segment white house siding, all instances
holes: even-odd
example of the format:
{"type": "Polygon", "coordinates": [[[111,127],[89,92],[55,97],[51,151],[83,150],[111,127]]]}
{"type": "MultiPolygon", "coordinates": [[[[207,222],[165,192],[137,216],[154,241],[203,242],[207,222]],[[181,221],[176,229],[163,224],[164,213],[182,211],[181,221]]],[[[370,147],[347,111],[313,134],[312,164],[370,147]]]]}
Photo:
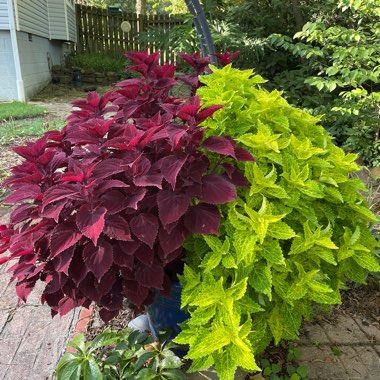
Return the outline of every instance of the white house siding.
{"type": "Polygon", "coordinates": [[[16,74],[10,33],[9,31],[0,30],[0,92],[0,101],[5,101],[15,99],[17,99],[16,74]]]}
{"type": "Polygon", "coordinates": [[[30,98],[36,93],[50,82],[51,78],[49,67],[51,65],[61,64],[63,57],[63,45],[61,41],[49,41],[48,39],[33,35],[32,37],[32,41],[29,41],[28,33],[18,32],[17,37],[21,66],[21,71],[25,90],[26,98],[30,98]]]}
{"type": "Polygon", "coordinates": [[[63,40],[67,40],[67,30],[66,26],[65,7],[64,0],[48,0],[49,25],[50,31],[50,38],[53,39],[63,40]]]}
{"type": "Polygon", "coordinates": [[[50,37],[49,32],[49,26],[48,13],[47,0],[18,0],[17,3],[18,16],[19,30],[25,32],[48,38],[50,37]]]}
{"type": "Polygon", "coordinates": [[[68,28],[69,41],[77,42],[76,28],[75,9],[74,5],[70,5],[70,1],[68,1],[66,5],[67,16],[68,28]]]}
{"type": "Polygon", "coordinates": [[[0,0],[0,30],[9,30],[10,26],[9,24],[8,9],[7,4],[7,0],[0,0]]]}

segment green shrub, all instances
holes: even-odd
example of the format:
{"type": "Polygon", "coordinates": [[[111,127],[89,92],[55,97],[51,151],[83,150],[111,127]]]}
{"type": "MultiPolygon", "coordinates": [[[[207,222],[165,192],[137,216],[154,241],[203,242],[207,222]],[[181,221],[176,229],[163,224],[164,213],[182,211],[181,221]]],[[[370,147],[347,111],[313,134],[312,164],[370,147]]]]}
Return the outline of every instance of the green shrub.
{"type": "Polygon", "coordinates": [[[300,32],[296,33],[293,39],[286,36],[272,35],[269,40],[282,51],[291,53],[299,62],[299,69],[281,73],[274,79],[285,91],[290,102],[311,110],[314,114],[324,114],[323,124],[344,148],[358,153],[365,163],[372,166],[380,166],[380,145],[379,134],[380,112],[380,71],[379,66],[380,44],[380,0],[333,0],[328,2],[327,7],[316,13],[312,21],[305,24],[300,32]]]}
{"type": "Polygon", "coordinates": [[[182,380],[187,379],[181,370],[182,362],[163,342],[156,342],[146,333],[127,329],[122,331],[115,331],[105,330],[91,341],[86,342],[83,334],[78,334],[67,345],[73,350],[64,354],[58,364],[56,372],[58,380],[74,379],[97,380],[113,380],[117,379],[130,380],[166,380],[182,380]]]}
{"type": "Polygon", "coordinates": [[[222,380],[232,380],[237,366],[250,370],[259,370],[253,355],[263,351],[273,338],[276,344],[282,339],[297,339],[302,319],[309,317],[313,303],[336,304],[341,303],[340,290],[348,279],[365,284],[367,271],[379,271],[380,267],[376,253],[377,244],[368,228],[368,222],[377,222],[359,191],[365,191],[363,183],[349,174],[359,170],[354,154],[346,154],[332,143],[331,136],[318,124],[319,119],[289,105],[278,91],[268,92],[258,86],[265,81],[259,76],[253,76],[253,70],[240,71],[229,66],[222,69],[213,68],[213,74],[200,78],[205,86],[197,90],[204,105],[223,104],[224,108],[216,112],[211,120],[207,119],[208,135],[231,135],[253,154],[257,161],[240,164],[250,185],[240,191],[236,202],[221,206],[223,214],[219,236],[194,236],[186,242],[186,265],[181,281],[183,285],[182,305],[192,316],[182,325],[182,331],[176,339],[176,343],[189,343],[190,347],[187,357],[193,360],[190,371],[204,369],[213,365],[222,380]]]}
{"type": "Polygon", "coordinates": [[[66,65],[73,67],[78,67],[86,71],[105,72],[115,72],[119,73],[123,72],[126,64],[126,59],[122,57],[122,54],[118,55],[92,54],[80,54],[78,55],[70,55],[67,59],[66,65]]]}

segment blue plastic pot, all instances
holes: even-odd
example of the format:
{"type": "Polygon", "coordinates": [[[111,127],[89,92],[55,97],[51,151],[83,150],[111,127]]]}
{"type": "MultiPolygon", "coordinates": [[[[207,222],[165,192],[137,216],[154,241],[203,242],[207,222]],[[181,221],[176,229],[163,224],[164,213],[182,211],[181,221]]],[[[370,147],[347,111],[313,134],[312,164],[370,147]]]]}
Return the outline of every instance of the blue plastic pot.
{"type": "Polygon", "coordinates": [[[159,331],[168,330],[170,331],[169,339],[173,339],[178,335],[181,330],[178,324],[183,322],[189,318],[189,314],[180,309],[182,287],[179,282],[173,282],[171,286],[170,297],[163,297],[159,292],[157,292],[153,303],[148,308],[148,318],[152,333],[157,340],[157,338],[159,331]]]}

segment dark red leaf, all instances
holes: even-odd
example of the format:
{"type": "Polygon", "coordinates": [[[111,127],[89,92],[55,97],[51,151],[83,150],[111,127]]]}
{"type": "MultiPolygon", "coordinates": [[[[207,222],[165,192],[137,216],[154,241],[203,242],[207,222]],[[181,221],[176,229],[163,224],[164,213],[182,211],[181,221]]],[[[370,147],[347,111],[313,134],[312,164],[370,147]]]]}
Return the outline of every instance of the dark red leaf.
{"type": "Polygon", "coordinates": [[[169,184],[171,184],[172,188],[175,189],[176,181],[178,174],[186,161],[186,158],[179,159],[177,156],[168,156],[163,158],[160,162],[161,166],[161,171],[164,177],[169,184]]]}
{"type": "Polygon", "coordinates": [[[235,155],[237,160],[242,161],[255,161],[255,160],[251,153],[247,150],[243,148],[236,146],[235,149],[235,155]]]}
{"type": "Polygon", "coordinates": [[[165,257],[169,255],[169,254],[182,246],[184,242],[188,235],[187,231],[183,228],[181,224],[179,224],[173,229],[170,234],[163,228],[160,228],[159,235],[159,241],[161,247],[164,252],[165,257]]]}
{"type": "Polygon", "coordinates": [[[11,204],[18,203],[25,200],[29,199],[33,199],[34,200],[37,196],[41,194],[41,190],[39,186],[37,185],[30,184],[30,185],[21,186],[10,195],[3,200],[3,203],[7,204],[11,204]]]}
{"type": "Polygon", "coordinates": [[[76,218],[76,223],[78,228],[83,234],[85,236],[92,240],[95,246],[97,243],[97,241],[100,235],[103,230],[105,221],[105,215],[108,210],[104,207],[98,207],[93,210],[89,204],[84,204],[78,211],[76,218]]]}
{"type": "Polygon", "coordinates": [[[152,248],[157,237],[158,229],[159,224],[157,219],[154,215],[145,213],[141,213],[131,219],[130,226],[132,231],[135,236],[141,241],[145,243],[152,248]]]}
{"type": "Polygon", "coordinates": [[[63,199],[67,200],[70,199],[78,199],[79,193],[79,189],[78,185],[68,184],[59,184],[61,185],[57,185],[53,186],[47,190],[44,194],[43,201],[43,207],[53,202],[56,202],[63,199]]]}
{"type": "Polygon", "coordinates": [[[221,136],[212,136],[208,138],[203,142],[202,146],[209,151],[221,154],[221,155],[230,156],[235,158],[235,152],[234,147],[231,141],[225,137],[221,136]]]}
{"type": "Polygon", "coordinates": [[[90,243],[85,246],[83,253],[83,258],[88,269],[94,274],[98,281],[102,278],[105,273],[109,270],[113,262],[113,249],[111,244],[105,241],[104,241],[97,246],[95,246],[90,243]]]}
{"type": "Polygon", "coordinates": [[[185,214],[189,207],[190,203],[190,197],[186,194],[178,194],[168,190],[157,193],[157,202],[159,214],[159,217],[163,225],[166,226],[166,225],[177,221],[185,214]]]}
{"type": "Polygon", "coordinates": [[[153,264],[154,256],[154,251],[149,247],[145,244],[141,244],[139,248],[136,250],[135,255],[140,262],[146,265],[150,266],[153,264]]]}
{"type": "Polygon", "coordinates": [[[155,288],[160,289],[162,288],[164,275],[163,267],[157,264],[153,264],[152,266],[147,266],[139,263],[135,270],[135,277],[138,282],[142,285],[149,288],[155,288]]]}
{"type": "Polygon", "coordinates": [[[184,218],[184,222],[185,226],[190,232],[198,234],[218,234],[219,230],[220,218],[220,213],[217,207],[213,205],[201,203],[195,206],[192,206],[189,211],[184,218]]]}
{"type": "Polygon", "coordinates": [[[119,314],[120,310],[109,310],[105,308],[100,308],[99,311],[99,315],[103,322],[106,323],[110,321],[114,318],[119,314]]]}
{"type": "Polygon", "coordinates": [[[78,242],[82,235],[74,222],[66,221],[59,224],[54,229],[50,239],[51,258],[55,257],[55,256],[64,251],[78,242]]]}
{"type": "Polygon", "coordinates": [[[126,241],[132,240],[130,233],[129,226],[128,222],[120,215],[110,215],[106,217],[105,222],[104,233],[108,236],[114,239],[126,241]]]}
{"type": "Polygon", "coordinates": [[[69,267],[72,259],[74,255],[75,247],[76,246],[72,246],[54,258],[52,262],[53,262],[54,269],[58,272],[62,272],[68,275],[69,267]]]}
{"type": "Polygon", "coordinates": [[[114,174],[120,173],[124,171],[125,171],[122,160],[114,158],[110,158],[100,162],[95,168],[93,172],[93,177],[98,179],[105,178],[106,178],[114,174]]]}
{"type": "Polygon", "coordinates": [[[201,200],[206,203],[213,204],[222,204],[236,200],[237,195],[235,186],[223,176],[213,174],[202,178],[202,195],[201,200]]]}

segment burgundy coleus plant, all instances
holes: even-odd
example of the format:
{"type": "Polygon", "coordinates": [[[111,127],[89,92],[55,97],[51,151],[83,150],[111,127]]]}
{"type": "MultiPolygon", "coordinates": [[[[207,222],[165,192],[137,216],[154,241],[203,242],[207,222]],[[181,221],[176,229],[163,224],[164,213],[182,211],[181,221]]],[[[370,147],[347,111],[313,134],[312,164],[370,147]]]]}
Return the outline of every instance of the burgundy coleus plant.
{"type": "Polygon", "coordinates": [[[218,234],[220,218],[218,206],[236,199],[236,187],[246,185],[245,179],[235,167],[236,161],[254,160],[249,153],[236,145],[231,138],[221,136],[204,138],[204,129],[199,126],[221,106],[202,108],[198,96],[180,100],[169,93],[176,82],[174,65],[159,65],[159,53],[149,55],[145,52],[126,54],[135,64],[131,69],[142,73],[142,78],[124,80],[113,90],[100,97],[95,93],[89,93],[88,98],[72,103],[76,108],[69,117],[63,130],[48,132],[39,140],[13,149],[25,160],[12,169],[12,175],[3,183],[12,191],[3,203],[16,205],[10,216],[10,224],[0,226],[0,263],[17,260],[10,268],[18,297],[25,301],[37,282],[42,281],[46,283],[41,299],[52,308],[52,314],[64,315],[76,306],[88,306],[93,302],[99,305],[101,317],[106,321],[118,314],[125,297],[138,308],[150,302],[155,289],[168,290],[171,275],[177,275],[177,264],[183,254],[182,246],[189,234],[218,234]]]}

